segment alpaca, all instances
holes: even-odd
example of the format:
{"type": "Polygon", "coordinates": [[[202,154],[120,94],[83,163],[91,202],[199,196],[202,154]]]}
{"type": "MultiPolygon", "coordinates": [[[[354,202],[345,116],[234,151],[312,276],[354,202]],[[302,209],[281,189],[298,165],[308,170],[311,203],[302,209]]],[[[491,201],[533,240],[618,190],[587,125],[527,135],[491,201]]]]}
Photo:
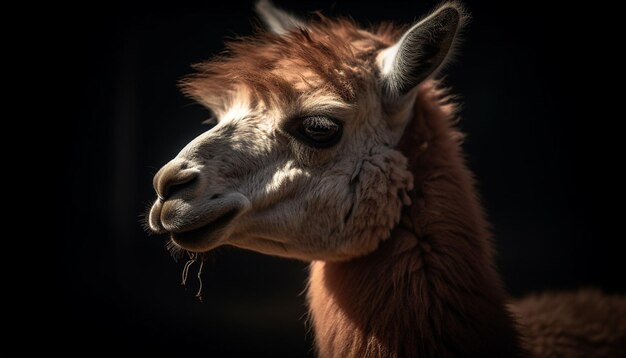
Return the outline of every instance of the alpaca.
{"type": "Polygon", "coordinates": [[[199,72],[182,81],[183,91],[215,113],[216,125],[193,140],[155,175],[153,184],[158,196],[148,215],[148,226],[156,233],[167,233],[176,247],[198,254],[226,244],[267,254],[311,261],[308,300],[317,351],[321,357],[395,357],[468,356],[479,357],[618,356],[626,354],[626,298],[585,291],[581,293],[537,296],[512,304],[495,269],[489,229],[461,151],[462,135],[455,127],[456,109],[451,96],[435,80],[452,55],[467,16],[459,2],[447,2],[413,26],[405,28],[387,24],[366,30],[347,20],[332,20],[322,16],[316,21],[303,21],[263,0],[257,4],[257,10],[269,31],[229,43],[226,54],[196,66],[199,72]]]}

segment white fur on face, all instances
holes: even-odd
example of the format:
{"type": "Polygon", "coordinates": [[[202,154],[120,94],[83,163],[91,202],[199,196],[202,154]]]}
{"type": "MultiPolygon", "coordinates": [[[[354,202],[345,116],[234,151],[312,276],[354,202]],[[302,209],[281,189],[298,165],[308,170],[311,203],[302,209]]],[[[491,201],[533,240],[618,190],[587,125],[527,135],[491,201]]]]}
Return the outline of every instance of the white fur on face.
{"type": "Polygon", "coordinates": [[[181,208],[198,207],[194,215],[199,215],[217,193],[221,197],[244,197],[249,204],[230,225],[221,238],[205,248],[228,244],[270,254],[303,259],[342,260],[372,252],[398,222],[402,205],[406,204],[405,191],[412,188],[412,176],[406,169],[406,159],[394,149],[402,127],[390,125],[391,121],[382,109],[381,101],[376,91],[363,93],[356,102],[350,104],[327,92],[317,90],[305,92],[292,103],[270,106],[259,102],[253,107],[250,101],[240,93],[231,93],[231,97],[223,100],[224,106],[217,112],[220,117],[218,125],[189,143],[178,157],[196,163],[201,172],[199,188],[193,197],[180,204],[181,208]],[[344,123],[344,134],[337,146],[327,149],[316,149],[292,137],[282,129],[285,121],[293,120],[296,114],[308,115],[321,114],[334,117],[344,123]]]}

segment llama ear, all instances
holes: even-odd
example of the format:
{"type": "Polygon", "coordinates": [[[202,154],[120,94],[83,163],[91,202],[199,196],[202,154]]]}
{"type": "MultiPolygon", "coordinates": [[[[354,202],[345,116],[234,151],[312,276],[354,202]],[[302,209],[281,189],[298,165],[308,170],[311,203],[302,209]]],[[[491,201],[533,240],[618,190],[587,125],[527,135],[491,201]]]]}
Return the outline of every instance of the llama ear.
{"type": "Polygon", "coordinates": [[[457,35],[467,18],[462,6],[455,2],[450,2],[441,6],[431,14],[407,30],[397,43],[381,52],[379,56],[379,62],[384,88],[387,96],[391,98],[397,98],[405,94],[429,77],[434,76],[450,57],[457,41],[457,35]]]}
{"type": "Polygon", "coordinates": [[[296,28],[307,28],[304,22],[293,15],[276,7],[268,0],[261,0],[256,3],[255,8],[256,11],[266,26],[270,31],[280,35],[284,34],[296,28]]]}

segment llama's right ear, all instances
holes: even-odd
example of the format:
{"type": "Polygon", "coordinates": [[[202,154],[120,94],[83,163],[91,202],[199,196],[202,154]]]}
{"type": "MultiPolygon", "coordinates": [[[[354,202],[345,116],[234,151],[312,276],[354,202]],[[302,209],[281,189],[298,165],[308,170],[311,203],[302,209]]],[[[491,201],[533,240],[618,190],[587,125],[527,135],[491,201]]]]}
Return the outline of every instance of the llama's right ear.
{"type": "Polygon", "coordinates": [[[385,94],[390,99],[400,98],[428,78],[434,76],[450,57],[457,40],[457,35],[467,18],[461,5],[455,2],[450,2],[442,5],[431,14],[407,30],[396,44],[382,51],[378,58],[385,94]]]}
{"type": "Polygon", "coordinates": [[[280,35],[284,34],[296,28],[307,28],[304,22],[293,15],[276,7],[268,0],[261,0],[256,3],[255,9],[263,22],[270,31],[280,35]]]}

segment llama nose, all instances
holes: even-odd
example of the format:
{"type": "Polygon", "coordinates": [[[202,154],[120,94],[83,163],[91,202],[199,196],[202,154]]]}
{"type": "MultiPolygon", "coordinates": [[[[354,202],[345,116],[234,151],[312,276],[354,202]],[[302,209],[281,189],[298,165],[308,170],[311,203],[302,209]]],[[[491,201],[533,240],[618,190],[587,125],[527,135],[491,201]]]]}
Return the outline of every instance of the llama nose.
{"type": "Polygon", "coordinates": [[[170,196],[177,192],[190,186],[198,176],[198,170],[190,165],[188,161],[180,159],[174,159],[161,168],[153,178],[153,186],[158,195],[161,200],[165,200],[170,196]]]}

